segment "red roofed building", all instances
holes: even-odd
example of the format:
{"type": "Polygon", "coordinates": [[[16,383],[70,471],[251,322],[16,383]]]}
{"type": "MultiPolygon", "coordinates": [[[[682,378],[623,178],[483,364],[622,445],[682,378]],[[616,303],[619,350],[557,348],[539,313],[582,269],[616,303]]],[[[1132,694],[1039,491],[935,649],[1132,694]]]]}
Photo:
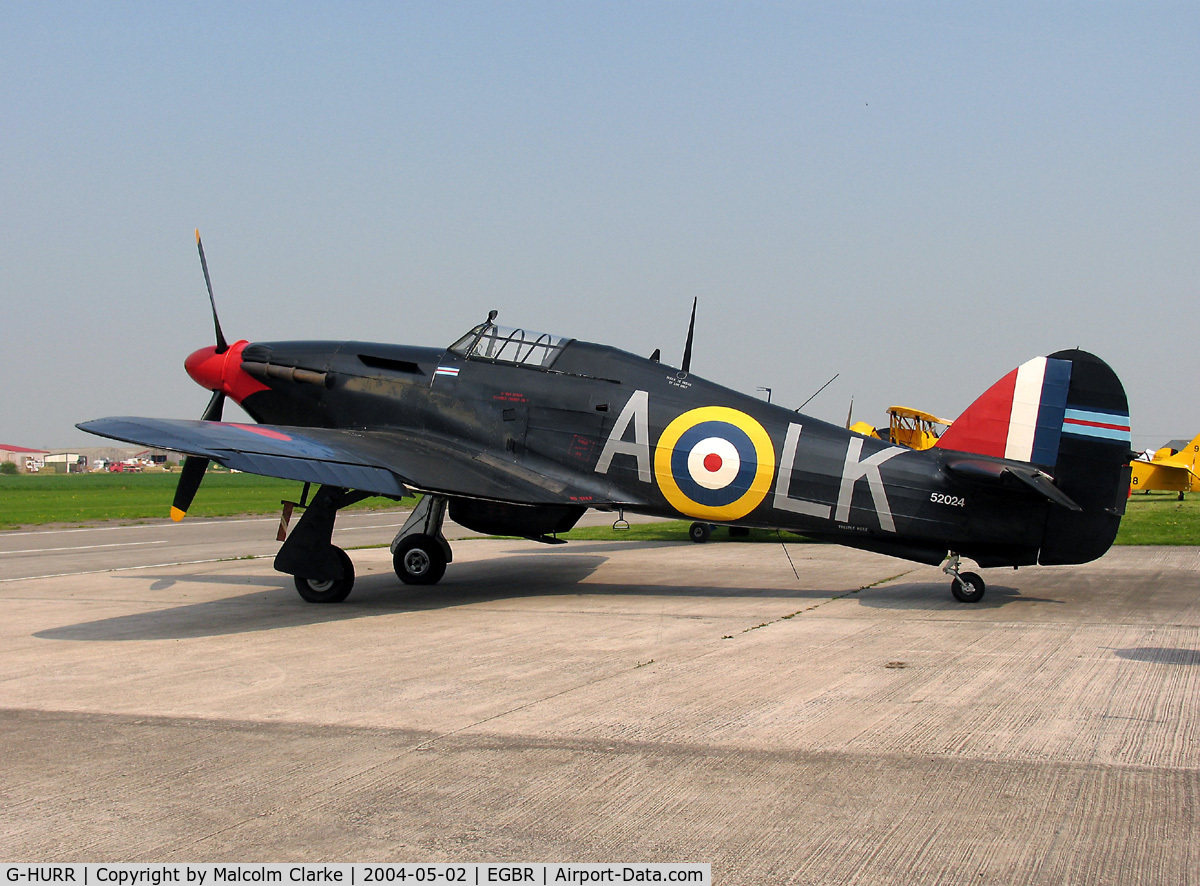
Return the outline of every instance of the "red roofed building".
{"type": "Polygon", "coordinates": [[[0,444],[0,463],[5,462],[14,463],[19,471],[24,472],[29,460],[41,457],[49,453],[45,450],[33,449],[5,444],[0,444]]]}

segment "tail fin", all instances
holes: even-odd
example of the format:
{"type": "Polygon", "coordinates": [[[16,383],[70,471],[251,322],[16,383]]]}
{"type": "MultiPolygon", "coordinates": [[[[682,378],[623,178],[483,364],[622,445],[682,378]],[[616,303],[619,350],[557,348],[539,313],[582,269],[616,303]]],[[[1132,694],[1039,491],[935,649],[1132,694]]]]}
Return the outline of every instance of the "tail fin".
{"type": "Polygon", "coordinates": [[[1194,473],[1200,470],[1200,435],[1196,435],[1183,449],[1161,459],[1156,458],[1155,462],[1173,466],[1185,468],[1194,473]]]}
{"type": "Polygon", "coordinates": [[[1056,486],[1083,509],[1077,513],[1055,505],[1048,512],[1039,562],[1045,565],[1089,562],[1105,553],[1115,537],[1124,508],[1129,482],[1130,437],[1128,405],[1122,384],[1109,366],[1092,354],[1079,350],[1067,350],[1031,360],[1006,375],[971,405],[938,440],[936,447],[1032,463],[1052,475],[1056,486]]]}

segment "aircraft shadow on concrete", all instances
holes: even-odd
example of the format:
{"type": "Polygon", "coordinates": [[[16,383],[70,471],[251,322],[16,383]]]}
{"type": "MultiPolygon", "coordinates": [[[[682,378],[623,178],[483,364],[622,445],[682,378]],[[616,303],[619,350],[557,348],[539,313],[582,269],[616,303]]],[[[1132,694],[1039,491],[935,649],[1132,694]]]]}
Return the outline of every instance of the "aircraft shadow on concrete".
{"type": "MultiPolygon", "coordinates": [[[[609,558],[594,554],[556,554],[550,564],[547,557],[529,554],[455,565],[451,574],[435,587],[405,586],[391,572],[359,576],[353,594],[343,603],[331,605],[308,604],[300,599],[287,575],[185,574],[140,576],[152,578],[151,590],[165,590],[182,585],[240,584],[264,589],[234,596],[47,629],[33,634],[40,639],[78,641],[107,641],[183,639],[237,634],[505,600],[546,596],[604,596],[725,597],[824,600],[839,596],[845,591],[807,588],[802,582],[795,587],[690,587],[685,585],[584,583],[609,558]]],[[[926,584],[923,594],[914,595],[917,608],[935,608],[926,584]]]]}
{"type": "Polygon", "coordinates": [[[552,588],[576,585],[592,574],[607,557],[578,555],[561,558],[552,576],[535,566],[536,556],[456,566],[456,576],[433,587],[405,586],[392,572],[358,576],[352,596],[341,604],[322,605],[303,602],[288,575],[176,574],[153,577],[152,589],[164,590],[181,585],[244,585],[266,588],[256,592],[43,630],[33,635],[42,639],[92,641],[177,639],[245,633],[461,605],[483,599],[519,596],[518,582],[527,582],[530,593],[550,593],[552,588]],[[488,589],[488,593],[460,594],[466,572],[473,581],[464,582],[488,589]]]}
{"type": "Polygon", "coordinates": [[[1164,647],[1133,647],[1112,650],[1118,658],[1134,661],[1161,664],[1192,666],[1200,665],[1200,650],[1188,648],[1164,647]]]}
{"type": "Polygon", "coordinates": [[[1019,589],[999,584],[988,584],[984,598],[976,603],[959,603],[951,597],[948,579],[944,582],[919,581],[915,582],[886,582],[874,587],[865,589],[858,595],[863,606],[882,609],[939,611],[948,609],[959,610],[966,616],[974,612],[996,609],[1020,602],[1062,604],[1061,600],[1024,595],[1019,589]]]}
{"type": "Polygon", "coordinates": [[[658,549],[666,547],[692,546],[691,542],[666,541],[662,540],[630,541],[615,540],[609,541],[573,540],[570,543],[572,547],[590,552],[632,551],[658,549]]]}

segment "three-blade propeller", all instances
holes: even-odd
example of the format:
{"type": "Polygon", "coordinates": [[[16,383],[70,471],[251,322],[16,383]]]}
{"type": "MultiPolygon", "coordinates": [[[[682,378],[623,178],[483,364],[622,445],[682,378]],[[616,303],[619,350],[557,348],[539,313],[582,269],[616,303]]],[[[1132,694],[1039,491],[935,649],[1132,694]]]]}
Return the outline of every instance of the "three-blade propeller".
{"type": "MultiPolygon", "coordinates": [[[[208,457],[188,456],[184,462],[179,482],[176,489],[170,513],[171,519],[177,522],[184,518],[197,492],[206,472],[209,462],[208,457]]],[[[227,352],[229,348],[221,328],[216,308],[210,277],[199,231],[196,229],[196,241],[212,311],[216,340],[216,353],[221,354],[227,352]]],[[[204,421],[221,421],[225,396],[224,391],[215,391],[201,417],[204,421]]]]}

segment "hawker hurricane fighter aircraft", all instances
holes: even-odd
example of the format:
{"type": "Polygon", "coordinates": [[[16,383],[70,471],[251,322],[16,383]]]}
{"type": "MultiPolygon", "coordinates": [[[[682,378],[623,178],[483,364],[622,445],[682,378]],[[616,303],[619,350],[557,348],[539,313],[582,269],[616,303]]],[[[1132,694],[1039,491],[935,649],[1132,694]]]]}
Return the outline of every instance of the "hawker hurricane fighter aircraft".
{"type": "Polygon", "coordinates": [[[340,341],[226,342],[213,306],[216,344],[189,355],[184,369],[213,396],[200,421],[115,417],[80,424],[89,433],[187,454],[171,514],[178,519],[187,511],[210,460],[237,470],[319,485],[314,496],[302,496],[303,515],[274,560],[275,569],[293,575],[300,595],[313,603],[344,600],[354,581],[353,563],[331,540],[337,510],[367,497],[424,496],[392,544],[396,573],[406,583],[429,584],[439,581],[453,555],[441,531],[444,515],[476,531],[554,542],[589,508],[783,530],[934,565],[944,562],[955,598],[973,603],[985,593],[982,578],[959,568],[964,556],[985,567],[1084,563],[1104,554],[1116,535],[1129,486],[1130,435],[1127,399],[1118,378],[1102,360],[1076,349],[1028,360],[987,390],[930,449],[919,451],[868,437],[725,388],[690,373],[690,345],[679,369],[605,345],[497,326],[494,313],[447,348],[340,341]],[[234,398],[258,424],[226,423],[221,418],[225,398],[234,398]]]}

